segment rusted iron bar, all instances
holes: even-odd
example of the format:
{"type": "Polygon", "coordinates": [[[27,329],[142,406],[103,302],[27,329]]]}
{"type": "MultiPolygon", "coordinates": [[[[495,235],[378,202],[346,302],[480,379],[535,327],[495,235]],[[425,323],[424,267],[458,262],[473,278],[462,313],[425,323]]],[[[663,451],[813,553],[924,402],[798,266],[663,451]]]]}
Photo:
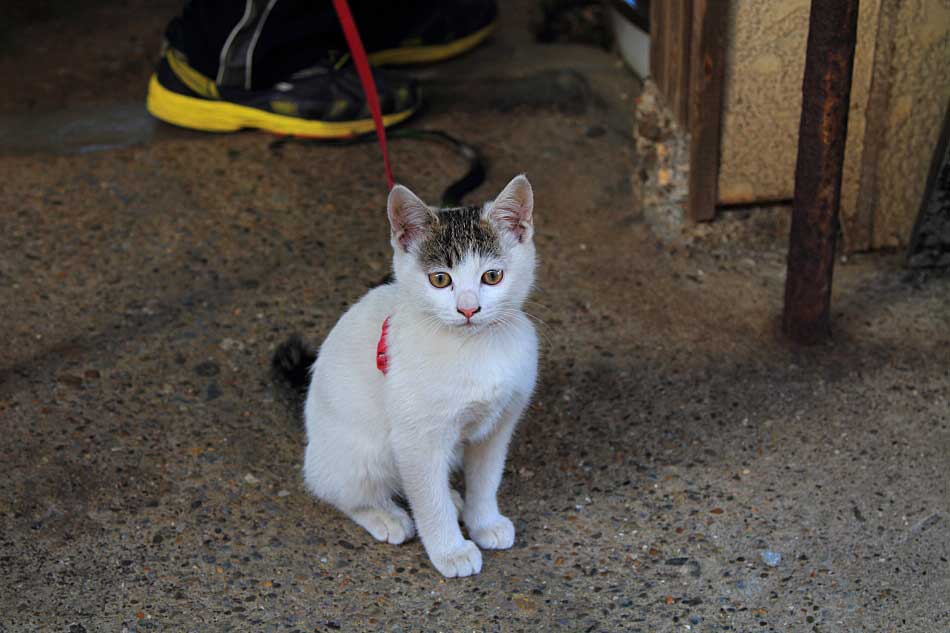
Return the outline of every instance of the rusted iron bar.
{"type": "Polygon", "coordinates": [[[794,202],[788,255],[783,328],[785,335],[798,344],[814,344],[830,336],[830,305],[835,249],[839,223],[838,217],[858,14],[858,0],[812,0],[803,87],[803,97],[795,180],[794,202]]]}

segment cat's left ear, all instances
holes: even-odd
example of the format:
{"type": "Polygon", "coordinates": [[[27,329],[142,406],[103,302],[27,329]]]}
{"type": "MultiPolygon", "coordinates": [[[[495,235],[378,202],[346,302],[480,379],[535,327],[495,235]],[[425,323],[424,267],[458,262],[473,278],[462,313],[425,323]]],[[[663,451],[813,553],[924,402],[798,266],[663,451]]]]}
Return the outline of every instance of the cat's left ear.
{"type": "Polygon", "coordinates": [[[523,175],[519,175],[512,179],[492,203],[490,214],[493,219],[513,233],[520,242],[530,240],[533,234],[533,191],[528,179],[523,175]]]}

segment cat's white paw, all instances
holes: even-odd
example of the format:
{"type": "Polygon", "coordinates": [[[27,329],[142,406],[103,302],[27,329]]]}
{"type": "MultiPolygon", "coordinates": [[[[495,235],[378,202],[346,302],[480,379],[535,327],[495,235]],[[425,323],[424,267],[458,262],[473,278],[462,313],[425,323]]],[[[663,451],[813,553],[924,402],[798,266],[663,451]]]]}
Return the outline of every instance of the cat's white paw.
{"type": "Polygon", "coordinates": [[[480,551],[473,541],[465,540],[459,545],[444,553],[429,556],[436,569],[446,577],[464,577],[480,573],[482,565],[482,557],[480,551]]]}
{"type": "Polygon", "coordinates": [[[462,495],[458,491],[454,489],[450,489],[450,493],[452,500],[453,504],[455,507],[459,516],[461,516],[464,508],[464,501],[462,495]]]}
{"type": "Polygon", "coordinates": [[[469,528],[469,534],[478,546],[484,549],[508,549],[512,547],[514,542],[515,532],[512,522],[506,517],[499,515],[497,517],[482,524],[475,528],[469,528]]]}
{"type": "Polygon", "coordinates": [[[415,532],[413,522],[409,515],[401,508],[396,506],[390,509],[385,509],[376,507],[370,508],[361,508],[350,513],[351,518],[358,524],[367,530],[375,539],[393,544],[400,544],[413,537],[415,532]]]}

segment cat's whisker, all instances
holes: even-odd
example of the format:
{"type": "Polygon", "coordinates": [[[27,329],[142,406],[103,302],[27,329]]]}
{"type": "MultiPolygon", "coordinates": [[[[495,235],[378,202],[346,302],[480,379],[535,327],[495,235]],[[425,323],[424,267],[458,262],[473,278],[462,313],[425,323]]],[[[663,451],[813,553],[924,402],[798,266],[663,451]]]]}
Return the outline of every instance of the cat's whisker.
{"type": "Polygon", "coordinates": [[[545,347],[549,348],[553,347],[552,339],[550,335],[552,328],[539,317],[524,310],[518,310],[511,308],[506,308],[502,315],[510,315],[519,319],[528,319],[537,323],[540,326],[536,331],[542,339],[545,347]]]}
{"type": "Polygon", "coordinates": [[[543,338],[546,345],[551,345],[551,339],[549,335],[551,327],[544,322],[541,318],[526,311],[507,307],[499,310],[499,315],[498,322],[506,318],[506,323],[510,324],[514,321],[520,321],[527,320],[536,322],[541,326],[538,331],[539,335],[543,338]]]}
{"type": "Polygon", "coordinates": [[[431,314],[424,318],[421,324],[427,331],[427,335],[435,335],[442,331],[445,327],[445,325],[441,318],[433,314],[431,314]]]}
{"type": "Polygon", "coordinates": [[[552,311],[552,309],[546,304],[536,301],[532,300],[528,300],[523,304],[526,306],[531,306],[543,309],[543,310],[552,311]]]}
{"type": "Polygon", "coordinates": [[[524,315],[538,326],[539,333],[546,337],[550,336],[554,329],[554,327],[545,322],[543,319],[533,314],[524,311],[524,315]]]}

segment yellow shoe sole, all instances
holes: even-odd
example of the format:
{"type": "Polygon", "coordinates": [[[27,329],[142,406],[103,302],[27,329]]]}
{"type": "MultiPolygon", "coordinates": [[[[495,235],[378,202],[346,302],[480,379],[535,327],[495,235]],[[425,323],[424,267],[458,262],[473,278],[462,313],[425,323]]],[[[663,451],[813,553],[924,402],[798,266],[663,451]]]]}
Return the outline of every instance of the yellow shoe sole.
{"type": "MultiPolygon", "coordinates": [[[[147,110],[158,119],[181,127],[210,132],[231,132],[247,128],[259,129],[276,134],[331,139],[347,138],[372,132],[376,129],[372,118],[344,121],[319,121],[278,114],[225,101],[196,98],[176,93],[164,88],[154,74],[150,79],[147,100],[147,110]]],[[[415,113],[416,107],[408,110],[383,116],[383,122],[386,127],[402,122],[415,113]]]]}
{"type": "Polygon", "coordinates": [[[493,22],[485,27],[465,37],[450,43],[441,45],[399,47],[376,52],[367,56],[371,64],[380,66],[389,65],[403,65],[439,62],[462,54],[474,48],[480,44],[495,30],[497,22],[493,22]]]}

